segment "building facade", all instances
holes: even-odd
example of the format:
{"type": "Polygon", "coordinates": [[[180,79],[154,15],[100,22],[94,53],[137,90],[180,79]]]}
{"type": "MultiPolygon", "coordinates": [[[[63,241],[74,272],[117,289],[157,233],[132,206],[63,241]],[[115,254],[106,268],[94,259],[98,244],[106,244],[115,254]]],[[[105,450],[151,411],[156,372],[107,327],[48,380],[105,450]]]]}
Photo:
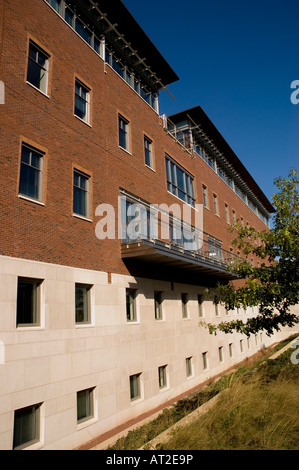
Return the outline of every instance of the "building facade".
{"type": "Polygon", "coordinates": [[[3,0],[0,5],[0,78],[5,96],[0,107],[1,224],[0,285],[0,449],[74,449],[172,401],[289,333],[285,331],[271,338],[262,333],[249,338],[236,334],[211,336],[199,321],[216,322],[236,318],[245,319],[258,310],[227,312],[217,301],[217,282],[240,282],[236,274],[228,268],[239,254],[233,246],[229,226],[236,220],[262,230],[268,227],[272,206],[241,162],[199,106],[167,117],[159,108],[159,92],[179,79],[120,0],[26,0],[18,4],[17,12],[14,0],[3,0]],[[166,223],[163,217],[173,205],[176,210],[188,206],[191,219],[188,224],[172,209],[166,223]],[[203,226],[198,232],[194,231],[196,215],[203,212],[203,226]],[[163,223],[167,224],[168,236],[160,236],[163,223]],[[186,245],[187,234],[192,234],[191,245],[186,245]]]}

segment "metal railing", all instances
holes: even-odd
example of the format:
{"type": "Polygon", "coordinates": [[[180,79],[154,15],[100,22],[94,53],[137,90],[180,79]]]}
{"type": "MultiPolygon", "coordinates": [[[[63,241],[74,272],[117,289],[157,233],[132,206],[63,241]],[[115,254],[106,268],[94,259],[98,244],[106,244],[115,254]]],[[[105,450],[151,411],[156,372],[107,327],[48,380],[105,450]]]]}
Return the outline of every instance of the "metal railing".
{"type": "Polygon", "coordinates": [[[167,226],[161,228],[161,219],[155,227],[145,218],[132,226],[131,223],[122,224],[122,244],[130,245],[142,242],[148,245],[165,248],[173,252],[182,256],[194,257],[199,263],[204,262],[224,268],[230,268],[231,271],[234,271],[234,266],[241,261],[240,255],[236,255],[229,251],[225,250],[209,235],[193,228],[187,225],[175,224],[170,224],[167,234],[167,226]]]}

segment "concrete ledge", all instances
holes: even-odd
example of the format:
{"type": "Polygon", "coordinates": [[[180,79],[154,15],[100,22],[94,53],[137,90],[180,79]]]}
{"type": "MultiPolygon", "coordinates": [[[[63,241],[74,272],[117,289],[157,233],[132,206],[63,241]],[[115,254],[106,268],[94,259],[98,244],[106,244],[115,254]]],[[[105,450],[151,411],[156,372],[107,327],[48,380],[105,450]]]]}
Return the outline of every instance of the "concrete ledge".
{"type": "Polygon", "coordinates": [[[294,343],[299,340],[299,336],[293,340],[288,344],[274,354],[270,357],[269,356],[269,360],[273,360],[280,356],[280,355],[293,346],[294,343]]]}
{"type": "Polygon", "coordinates": [[[183,418],[165,431],[144,445],[138,450],[155,450],[156,446],[162,443],[167,442],[171,435],[174,431],[182,426],[186,426],[192,422],[208,412],[215,404],[219,399],[227,390],[224,390],[218,394],[195,410],[183,418]]]}

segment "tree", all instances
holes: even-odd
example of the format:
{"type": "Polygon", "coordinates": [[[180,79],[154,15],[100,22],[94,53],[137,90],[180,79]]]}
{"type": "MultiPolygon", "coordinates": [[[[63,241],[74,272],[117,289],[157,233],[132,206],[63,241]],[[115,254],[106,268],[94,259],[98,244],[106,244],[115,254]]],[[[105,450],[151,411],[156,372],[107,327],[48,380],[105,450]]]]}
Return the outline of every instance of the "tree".
{"type": "Polygon", "coordinates": [[[290,307],[299,303],[299,279],[298,260],[299,242],[298,238],[299,230],[299,218],[298,211],[299,207],[298,186],[299,179],[296,170],[292,169],[286,179],[280,177],[275,179],[274,183],[279,191],[271,197],[275,211],[272,229],[259,232],[251,227],[243,227],[238,221],[231,230],[237,234],[233,242],[243,254],[246,257],[254,255],[259,263],[254,267],[245,259],[235,264],[232,269],[238,272],[241,278],[246,279],[241,287],[236,287],[231,283],[219,286],[220,295],[219,302],[225,305],[226,309],[230,310],[241,307],[258,306],[258,314],[244,321],[236,320],[221,323],[217,325],[211,324],[206,325],[211,333],[221,331],[228,333],[235,331],[248,335],[263,330],[269,335],[285,326],[293,326],[299,322],[299,317],[290,311],[290,307]]]}

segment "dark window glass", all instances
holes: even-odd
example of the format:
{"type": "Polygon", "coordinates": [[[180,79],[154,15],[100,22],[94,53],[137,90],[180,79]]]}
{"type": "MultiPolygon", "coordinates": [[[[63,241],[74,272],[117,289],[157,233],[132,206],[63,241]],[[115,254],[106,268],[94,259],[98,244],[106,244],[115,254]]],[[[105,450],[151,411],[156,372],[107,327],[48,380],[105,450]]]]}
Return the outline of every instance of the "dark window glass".
{"type": "Polygon", "coordinates": [[[126,307],[127,321],[136,321],[136,305],[135,301],[136,297],[136,290],[132,289],[127,289],[126,292],[126,307]]]}
{"type": "Polygon", "coordinates": [[[49,2],[52,7],[59,13],[60,13],[61,1],[62,0],[50,0],[49,2]]]}
{"type": "Polygon", "coordinates": [[[89,89],[83,86],[80,82],[76,81],[75,84],[75,108],[74,112],[76,116],[87,122],[89,122],[89,89]]]}
{"type": "Polygon", "coordinates": [[[89,186],[88,182],[89,178],[81,173],[74,171],[74,183],[73,206],[73,212],[76,214],[81,215],[88,218],[88,196],[89,186]]]}
{"type": "Polygon", "coordinates": [[[193,206],[195,205],[195,200],[194,181],[192,177],[175,163],[171,161],[166,156],[166,167],[167,187],[170,192],[184,201],[193,206]]]}
{"type": "Polygon", "coordinates": [[[33,280],[20,278],[18,280],[17,307],[17,325],[24,324],[37,324],[39,319],[38,305],[39,299],[39,295],[38,288],[39,290],[40,281],[33,280]]]}
{"type": "Polygon", "coordinates": [[[21,409],[15,411],[14,416],[14,424],[13,447],[14,449],[20,446],[27,444],[31,444],[39,440],[39,405],[35,405],[21,409]]]}
{"type": "Polygon", "coordinates": [[[154,293],[155,309],[155,319],[159,320],[162,319],[162,292],[158,292],[158,291],[154,293]]]}
{"type": "Polygon", "coordinates": [[[145,164],[150,167],[152,168],[153,167],[152,148],[152,143],[149,139],[145,137],[144,140],[145,161],[145,164]]]}
{"type": "Polygon", "coordinates": [[[27,72],[27,81],[45,93],[47,92],[48,72],[48,62],[49,56],[37,46],[32,42],[30,40],[29,47],[28,67],[27,72]]]}
{"type": "Polygon", "coordinates": [[[83,23],[77,18],[76,17],[75,28],[76,32],[89,44],[91,44],[92,33],[91,35],[91,33],[83,23]]]}
{"type": "Polygon", "coordinates": [[[137,399],[140,398],[141,394],[140,389],[140,374],[135,374],[137,375],[130,376],[130,396],[131,400],[137,399]]]}
{"type": "Polygon", "coordinates": [[[125,119],[120,116],[119,117],[119,146],[127,150],[128,150],[128,123],[125,119]]]}
{"type": "Polygon", "coordinates": [[[73,26],[74,16],[74,14],[69,7],[66,6],[65,9],[65,19],[67,23],[71,26],[73,26]]]}
{"type": "Polygon", "coordinates": [[[89,294],[90,286],[83,285],[79,284],[75,284],[75,313],[76,323],[87,323],[90,321],[89,308],[89,294]]]}
{"type": "Polygon", "coordinates": [[[93,417],[93,406],[92,397],[93,389],[88,389],[78,392],[77,393],[77,421],[83,421],[92,417],[93,417]]]}
{"type": "Polygon", "coordinates": [[[24,145],[22,146],[21,161],[20,175],[19,188],[19,193],[26,196],[39,200],[41,200],[42,196],[42,165],[43,155],[32,149],[24,145]]]}

